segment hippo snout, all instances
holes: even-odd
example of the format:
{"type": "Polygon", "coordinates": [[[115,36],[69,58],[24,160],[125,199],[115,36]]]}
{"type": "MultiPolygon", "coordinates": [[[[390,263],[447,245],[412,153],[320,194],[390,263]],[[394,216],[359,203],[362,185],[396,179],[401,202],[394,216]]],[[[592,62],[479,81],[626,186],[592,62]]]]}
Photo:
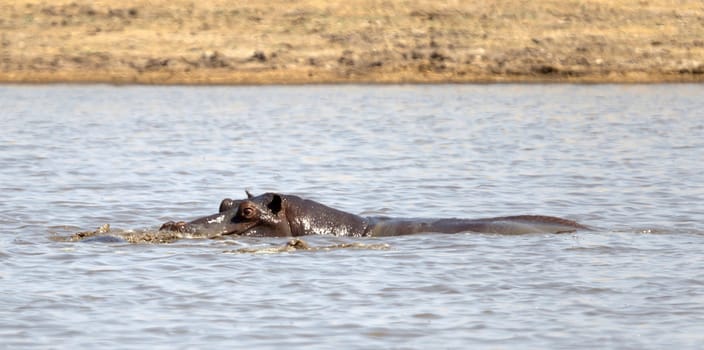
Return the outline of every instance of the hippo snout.
{"type": "Polygon", "coordinates": [[[188,223],[183,221],[173,222],[175,221],[168,221],[161,226],[159,230],[162,231],[170,231],[183,232],[187,232],[188,230],[188,223]]]}

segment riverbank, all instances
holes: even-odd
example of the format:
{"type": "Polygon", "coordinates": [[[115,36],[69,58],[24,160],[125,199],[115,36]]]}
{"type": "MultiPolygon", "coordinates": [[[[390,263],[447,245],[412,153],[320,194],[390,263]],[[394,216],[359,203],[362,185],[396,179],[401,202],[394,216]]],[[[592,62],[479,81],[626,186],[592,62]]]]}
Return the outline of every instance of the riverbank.
{"type": "Polygon", "coordinates": [[[117,3],[60,0],[39,2],[21,0],[0,5],[0,82],[25,83],[210,84],[521,82],[584,82],[589,83],[704,82],[704,4],[700,1],[681,1],[645,0],[540,1],[498,0],[476,3],[390,0],[384,1],[329,2],[320,0],[251,2],[233,5],[231,1],[130,0],[117,3]]]}

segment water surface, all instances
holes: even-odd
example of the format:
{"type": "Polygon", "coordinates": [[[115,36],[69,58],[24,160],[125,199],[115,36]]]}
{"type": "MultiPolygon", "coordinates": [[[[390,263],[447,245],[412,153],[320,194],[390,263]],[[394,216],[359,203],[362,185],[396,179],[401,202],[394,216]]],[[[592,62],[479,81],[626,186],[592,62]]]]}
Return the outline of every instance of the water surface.
{"type": "Polygon", "coordinates": [[[134,87],[58,86],[0,86],[0,286],[0,345],[9,348],[258,348],[537,348],[697,349],[704,343],[704,117],[703,85],[602,86],[518,85],[242,87],[134,87]],[[596,231],[564,235],[503,236],[479,234],[433,235],[373,239],[305,238],[313,247],[360,241],[366,244],[388,244],[388,249],[343,249],[262,254],[235,254],[240,248],[281,246],[282,239],[181,240],[167,245],[57,242],[54,238],[108,224],[121,229],[153,229],[166,220],[189,219],[215,212],[222,197],[244,197],[244,189],[301,195],[347,211],[369,215],[476,218],[500,215],[539,214],[562,216],[596,227],[596,231]]]}

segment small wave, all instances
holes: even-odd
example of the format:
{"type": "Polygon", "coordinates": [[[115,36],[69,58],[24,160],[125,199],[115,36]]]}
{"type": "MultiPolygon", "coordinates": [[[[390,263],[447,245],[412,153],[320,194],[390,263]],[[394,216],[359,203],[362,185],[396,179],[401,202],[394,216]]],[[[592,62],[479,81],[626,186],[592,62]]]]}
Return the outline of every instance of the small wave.
{"type": "Polygon", "coordinates": [[[75,233],[69,236],[63,236],[57,235],[52,237],[53,241],[74,242],[90,242],[88,241],[109,243],[114,242],[126,242],[136,244],[163,244],[170,243],[182,239],[205,239],[210,237],[201,235],[171,231],[139,230],[123,230],[111,229],[110,224],[105,224],[92,231],[84,231],[75,233]]]}
{"type": "MultiPolygon", "coordinates": [[[[53,241],[68,242],[132,243],[133,244],[163,244],[172,243],[181,239],[207,239],[212,237],[196,234],[171,231],[133,230],[115,230],[111,229],[109,224],[104,224],[95,230],[78,232],[68,236],[61,236],[57,235],[52,237],[53,241]]],[[[356,242],[344,242],[326,245],[314,246],[301,239],[296,238],[290,240],[283,245],[262,247],[250,246],[233,250],[227,250],[222,253],[231,254],[270,254],[299,251],[327,251],[341,249],[387,250],[391,247],[385,243],[375,243],[371,244],[356,242]]]]}
{"type": "Polygon", "coordinates": [[[391,247],[385,243],[369,244],[354,242],[343,243],[321,246],[312,246],[300,239],[291,239],[284,246],[270,247],[260,247],[262,248],[252,247],[242,248],[235,250],[229,250],[222,252],[228,254],[270,254],[300,251],[327,251],[341,249],[378,250],[386,250],[391,247]]]}

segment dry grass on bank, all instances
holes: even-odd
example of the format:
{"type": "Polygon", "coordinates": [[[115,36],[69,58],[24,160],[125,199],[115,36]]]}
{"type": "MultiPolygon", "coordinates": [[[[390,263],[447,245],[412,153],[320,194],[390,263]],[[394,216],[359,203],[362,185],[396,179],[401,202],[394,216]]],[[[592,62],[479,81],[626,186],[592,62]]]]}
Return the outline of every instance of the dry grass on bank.
{"type": "Polygon", "coordinates": [[[704,1],[635,0],[557,0],[431,1],[427,0],[289,1],[233,1],[215,0],[191,1],[174,0],[82,1],[78,0],[36,1],[0,1],[0,82],[89,82],[191,84],[211,83],[233,84],[368,82],[487,82],[520,81],[629,82],[704,81],[704,1]]]}

